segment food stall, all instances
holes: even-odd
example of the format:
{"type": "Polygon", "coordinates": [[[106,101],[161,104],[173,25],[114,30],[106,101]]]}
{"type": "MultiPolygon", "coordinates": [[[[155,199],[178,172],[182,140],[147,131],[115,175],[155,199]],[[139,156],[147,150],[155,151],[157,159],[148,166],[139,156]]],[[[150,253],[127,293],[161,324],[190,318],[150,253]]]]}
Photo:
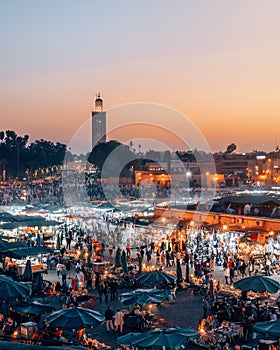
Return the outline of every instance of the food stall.
{"type": "Polygon", "coordinates": [[[238,256],[242,259],[246,259],[246,260],[250,257],[263,256],[266,254],[267,250],[266,240],[265,235],[257,233],[253,233],[255,234],[246,234],[241,238],[238,241],[238,256]]]}
{"type": "Polygon", "coordinates": [[[227,343],[230,344],[234,343],[236,340],[240,339],[243,335],[243,329],[240,323],[235,323],[224,321],[220,327],[211,327],[212,329],[207,328],[207,320],[203,319],[200,325],[198,330],[200,334],[200,337],[195,343],[200,346],[207,348],[211,348],[217,344],[224,345],[227,343]]]}
{"type": "MultiPolygon", "coordinates": [[[[33,258],[32,260],[31,258],[31,265],[32,273],[40,272],[44,272],[47,271],[47,266],[38,259],[37,258],[33,258]]],[[[26,267],[26,260],[23,261],[17,265],[16,264],[18,273],[20,276],[23,275],[26,267]]]]}
{"type": "MultiPolygon", "coordinates": [[[[15,259],[7,257],[5,259],[5,269],[8,270],[15,269],[15,270],[19,276],[23,276],[26,266],[27,260],[25,259],[15,259]]],[[[47,265],[40,260],[40,259],[36,257],[33,257],[29,260],[31,260],[31,268],[33,273],[38,272],[46,272],[47,270],[47,265]]]]}
{"type": "Polygon", "coordinates": [[[83,345],[87,347],[87,349],[92,350],[111,350],[111,347],[103,343],[102,343],[95,339],[90,339],[92,338],[88,337],[83,340],[83,345]]]}

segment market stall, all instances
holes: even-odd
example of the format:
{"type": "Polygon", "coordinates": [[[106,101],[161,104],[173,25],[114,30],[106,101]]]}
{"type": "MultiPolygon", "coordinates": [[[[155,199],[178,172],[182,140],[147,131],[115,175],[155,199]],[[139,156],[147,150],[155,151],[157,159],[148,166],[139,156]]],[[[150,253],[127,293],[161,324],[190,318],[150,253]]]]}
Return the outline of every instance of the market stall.
{"type": "Polygon", "coordinates": [[[213,326],[210,321],[206,319],[203,319],[200,325],[198,330],[200,334],[200,338],[194,343],[198,345],[209,349],[215,347],[216,344],[218,344],[222,347],[227,344],[232,344],[243,336],[243,332],[242,327],[240,323],[233,323],[225,321],[222,323],[220,327],[215,327],[214,322],[214,317],[213,320],[213,326]]]}

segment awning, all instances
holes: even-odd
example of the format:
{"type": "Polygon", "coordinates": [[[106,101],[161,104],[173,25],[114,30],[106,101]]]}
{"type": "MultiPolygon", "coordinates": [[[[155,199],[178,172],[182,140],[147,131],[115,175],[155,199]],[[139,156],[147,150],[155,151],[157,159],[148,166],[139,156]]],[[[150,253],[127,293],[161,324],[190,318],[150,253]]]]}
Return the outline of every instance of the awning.
{"type": "Polygon", "coordinates": [[[4,223],[0,225],[0,228],[6,230],[10,230],[22,227],[32,227],[39,226],[37,227],[48,226],[56,226],[61,225],[61,222],[59,222],[54,220],[36,219],[38,220],[19,221],[15,221],[7,223],[4,223]]]}
{"type": "Polygon", "coordinates": [[[21,242],[7,242],[0,239],[0,253],[6,252],[7,250],[14,249],[26,248],[27,247],[25,243],[21,242]]]}
{"type": "Polygon", "coordinates": [[[28,256],[36,256],[40,254],[48,254],[53,251],[53,250],[43,247],[30,247],[24,246],[26,247],[18,248],[11,248],[1,252],[4,255],[11,258],[18,259],[25,258],[28,256]]]}

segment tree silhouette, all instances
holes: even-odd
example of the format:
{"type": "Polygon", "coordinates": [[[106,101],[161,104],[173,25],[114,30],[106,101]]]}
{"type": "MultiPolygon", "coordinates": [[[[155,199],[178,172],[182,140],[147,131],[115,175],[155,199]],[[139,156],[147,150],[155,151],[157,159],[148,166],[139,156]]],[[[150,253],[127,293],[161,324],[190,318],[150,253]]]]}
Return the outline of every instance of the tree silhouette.
{"type": "Polygon", "coordinates": [[[42,140],[36,140],[35,142],[28,144],[29,137],[28,135],[20,136],[10,129],[6,131],[0,131],[0,166],[1,168],[0,173],[4,178],[4,172],[7,179],[12,179],[16,177],[23,178],[27,169],[32,171],[39,168],[62,164],[65,154],[66,146],[58,142],[55,144],[49,141],[42,140]]]}
{"type": "Polygon", "coordinates": [[[230,154],[234,152],[236,149],[237,148],[235,143],[231,143],[231,144],[227,146],[227,148],[225,152],[226,154],[230,154]]]}
{"type": "Polygon", "coordinates": [[[121,164],[125,164],[120,175],[125,176],[131,176],[130,168],[131,166],[131,160],[135,159],[135,155],[129,148],[129,146],[121,144],[117,141],[112,140],[112,141],[97,144],[92,150],[88,157],[88,161],[96,167],[101,172],[104,164],[111,153],[117,149],[115,155],[110,160],[110,164],[105,164],[108,171],[105,176],[109,177],[110,169],[112,170],[111,173],[113,174],[115,169],[121,168],[121,164]],[[128,161],[125,163],[126,159],[128,161]]]}

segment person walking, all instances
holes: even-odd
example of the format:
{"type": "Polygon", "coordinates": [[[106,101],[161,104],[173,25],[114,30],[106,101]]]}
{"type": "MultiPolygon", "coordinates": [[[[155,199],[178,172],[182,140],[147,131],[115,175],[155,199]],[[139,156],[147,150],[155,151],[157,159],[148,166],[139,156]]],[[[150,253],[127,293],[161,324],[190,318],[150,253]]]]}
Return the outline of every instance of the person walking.
{"type": "Polygon", "coordinates": [[[113,321],[112,323],[112,321],[114,316],[114,312],[112,310],[110,306],[108,306],[106,311],[105,312],[106,329],[107,332],[110,332],[110,329],[114,331],[113,321]]]}
{"type": "Polygon", "coordinates": [[[118,331],[119,328],[120,332],[121,334],[123,330],[124,320],[124,316],[123,312],[119,309],[117,309],[117,313],[115,315],[115,331],[118,331]]]}

